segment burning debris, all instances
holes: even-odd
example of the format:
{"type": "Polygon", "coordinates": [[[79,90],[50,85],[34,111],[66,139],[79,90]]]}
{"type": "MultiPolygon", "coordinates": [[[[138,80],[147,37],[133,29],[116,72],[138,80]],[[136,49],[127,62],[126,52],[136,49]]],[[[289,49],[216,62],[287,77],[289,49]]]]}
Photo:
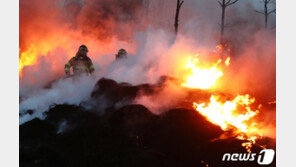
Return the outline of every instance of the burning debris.
{"type": "MultiPolygon", "coordinates": [[[[238,163],[216,161],[214,157],[221,156],[226,152],[244,152],[248,151],[242,145],[247,146],[246,140],[252,140],[252,136],[247,139],[243,139],[233,136],[244,130],[234,129],[230,129],[230,123],[224,127],[212,121],[201,112],[198,112],[191,107],[183,108],[173,107],[173,109],[167,110],[158,115],[154,114],[144,106],[139,104],[132,104],[133,99],[144,91],[148,95],[152,95],[161,89],[163,89],[161,85],[141,85],[135,86],[124,84],[118,84],[114,81],[106,79],[101,79],[96,85],[92,93],[92,101],[96,101],[96,107],[87,109],[81,103],[81,106],[62,104],[64,105],[54,105],[46,112],[46,116],[44,120],[36,119],[27,122],[20,126],[20,163],[29,165],[33,163],[40,165],[48,164],[59,165],[88,164],[92,166],[98,163],[108,166],[117,163],[131,165],[131,161],[125,161],[129,158],[133,157],[133,162],[140,166],[146,164],[157,166],[171,166],[175,164],[181,164],[187,166],[208,164],[209,166],[226,165],[233,165],[238,163]],[[104,97],[115,100],[105,109],[105,114],[98,114],[97,107],[104,103],[97,102],[104,97]],[[124,100],[126,102],[120,106],[115,105],[124,100]],[[58,161],[52,161],[52,159],[58,159],[58,161]]],[[[268,143],[270,148],[275,148],[274,139],[263,137],[257,139],[259,143],[268,143]]],[[[254,142],[248,147],[253,153],[257,153],[262,148],[254,142]]],[[[249,106],[248,95],[228,102],[247,103],[249,106]]],[[[247,165],[256,165],[256,162],[248,162],[247,165]]],[[[194,94],[201,94],[197,89],[194,94]]],[[[195,91],[190,89],[187,91],[195,91]]]]}
{"type": "MultiPolygon", "coordinates": [[[[204,116],[211,122],[215,124],[220,126],[224,131],[232,130],[233,135],[236,135],[238,139],[248,141],[241,144],[251,153],[251,148],[258,138],[262,138],[262,133],[258,127],[255,126],[258,124],[251,119],[258,114],[260,109],[262,105],[260,103],[255,110],[252,110],[250,106],[255,102],[255,97],[251,98],[249,94],[242,95],[238,95],[232,100],[226,100],[230,98],[226,96],[222,97],[215,95],[215,88],[218,83],[217,82],[218,78],[223,78],[223,69],[217,66],[223,61],[220,59],[215,63],[208,63],[202,62],[203,64],[199,63],[198,54],[194,57],[189,57],[185,67],[186,68],[190,69],[190,73],[186,75],[185,81],[181,86],[197,89],[207,89],[213,92],[208,102],[204,102],[200,103],[193,102],[193,106],[200,114],[204,116]]],[[[227,57],[224,62],[226,67],[230,65],[230,57],[227,57]]],[[[216,48],[221,48],[221,46],[217,46],[216,48]]]]}
{"type": "Polygon", "coordinates": [[[249,106],[256,100],[254,98],[250,99],[249,95],[239,95],[234,99],[230,101],[227,101],[223,103],[219,102],[219,97],[212,95],[208,104],[202,103],[200,104],[194,103],[194,108],[211,122],[220,126],[223,130],[227,130],[231,128],[235,128],[234,133],[240,134],[236,138],[243,140],[248,140],[249,142],[241,144],[250,152],[251,145],[256,143],[255,142],[258,137],[262,137],[262,134],[256,126],[256,122],[252,122],[248,124],[246,122],[251,120],[252,117],[256,116],[259,112],[259,110],[252,111],[249,106]]]}

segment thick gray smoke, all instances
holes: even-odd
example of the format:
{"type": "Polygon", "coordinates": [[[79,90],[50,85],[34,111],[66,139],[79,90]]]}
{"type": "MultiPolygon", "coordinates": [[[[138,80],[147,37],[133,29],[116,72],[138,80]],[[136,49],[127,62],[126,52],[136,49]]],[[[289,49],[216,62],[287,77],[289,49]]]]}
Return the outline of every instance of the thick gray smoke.
{"type": "Polygon", "coordinates": [[[21,124],[30,120],[37,117],[42,119],[45,115],[43,113],[48,110],[51,105],[68,103],[66,104],[73,104],[78,105],[82,102],[89,99],[91,92],[96,81],[94,78],[85,76],[73,81],[72,78],[61,79],[53,83],[50,88],[46,89],[40,89],[40,90],[30,94],[25,99],[20,102],[20,114],[23,114],[20,118],[20,124],[21,124]],[[28,110],[34,110],[32,115],[26,112],[28,110]]]}

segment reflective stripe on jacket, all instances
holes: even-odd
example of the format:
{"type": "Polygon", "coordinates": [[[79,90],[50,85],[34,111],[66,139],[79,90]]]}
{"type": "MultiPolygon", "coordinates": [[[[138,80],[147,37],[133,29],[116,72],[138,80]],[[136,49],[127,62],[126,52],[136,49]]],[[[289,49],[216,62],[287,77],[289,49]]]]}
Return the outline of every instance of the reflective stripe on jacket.
{"type": "Polygon", "coordinates": [[[73,67],[73,71],[74,75],[84,73],[90,73],[90,74],[94,72],[94,67],[90,58],[86,56],[76,56],[72,58],[71,58],[67,64],[65,64],[65,68],[64,69],[66,73],[69,73],[71,67],[73,67]]]}

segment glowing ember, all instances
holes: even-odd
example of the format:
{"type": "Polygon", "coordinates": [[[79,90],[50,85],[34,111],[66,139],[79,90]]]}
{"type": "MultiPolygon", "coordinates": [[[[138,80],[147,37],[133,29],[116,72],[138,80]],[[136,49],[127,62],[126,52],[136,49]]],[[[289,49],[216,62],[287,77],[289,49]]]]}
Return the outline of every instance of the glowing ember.
{"type": "Polygon", "coordinates": [[[223,73],[217,66],[221,61],[221,59],[218,60],[217,63],[212,64],[208,65],[203,65],[199,63],[199,60],[196,55],[196,57],[189,57],[186,65],[185,68],[189,69],[190,72],[182,86],[186,87],[204,89],[209,89],[215,87],[217,79],[221,77],[223,74],[223,73]]]}
{"type": "Polygon", "coordinates": [[[269,104],[276,104],[276,101],[271,101],[269,102],[267,103],[269,104]]]}
{"type": "Polygon", "coordinates": [[[250,119],[259,113],[259,109],[254,111],[249,106],[255,102],[255,98],[251,98],[248,94],[245,95],[239,95],[230,101],[220,102],[219,100],[219,96],[212,95],[209,103],[200,103],[202,104],[193,103],[193,107],[201,114],[206,117],[209,121],[221,127],[223,130],[234,129],[237,134],[241,134],[237,138],[241,140],[246,140],[250,141],[242,144],[242,146],[246,148],[249,152],[251,147],[255,142],[258,136],[262,136],[259,130],[256,126],[256,123],[247,123],[250,119]]]}

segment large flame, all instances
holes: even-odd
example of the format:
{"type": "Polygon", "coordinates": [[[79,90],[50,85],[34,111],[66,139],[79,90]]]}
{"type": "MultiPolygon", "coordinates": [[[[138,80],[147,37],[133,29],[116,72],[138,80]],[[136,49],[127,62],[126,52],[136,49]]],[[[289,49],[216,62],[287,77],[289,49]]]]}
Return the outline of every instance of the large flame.
{"type": "Polygon", "coordinates": [[[235,127],[241,132],[247,133],[248,132],[252,130],[253,130],[253,128],[248,126],[245,121],[246,121],[258,114],[258,110],[253,111],[251,110],[249,105],[255,102],[255,98],[251,98],[248,94],[245,95],[239,95],[231,101],[227,101],[223,103],[219,101],[219,96],[212,95],[209,103],[203,103],[199,104],[195,103],[193,104],[195,109],[200,113],[206,117],[210,121],[215,124],[219,125],[223,130],[227,130],[227,128],[234,127],[235,127]],[[241,113],[243,111],[237,111],[239,107],[241,109],[245,110],[241,113]]]}
{"type": "Polygon", "coordinates": [[[31,65],[35,64],[35,63],[37,60],[38,54],[37,56],[38,52],[37,54],[37,49],[34,44],[31,44],[30,48],[27,50],[23,52],[22,53],[20,48],[19,63],[19,69],[20,75],[23,73],[21,73],[24,66],[31,65]]]}
{"type": "Polygon", "coordinates": [[[216,63],[208,64],[201,64],[199,61],[198,54],[194,57],[190,56],[188,59],[187,63],[185,66],[186,69],[189,69],[189,74],[186,78],[182,85],[182,86],[191,88],[208,89],[214,88],[216,85],[217,80],[222,76],[223,76],[223,71],[218,68],[218,64],[223,60],[219,59],[216,63]]]}
{"type": "Polygon", "coordinates": [[[242,144],[249,152],[252,145],[257,138],[263,136],[260,132],[258,127],[256,127],[257,123],[250,120],[259,113],[260,104],[256,110],[252,110],[250,106],[252,104],[255,102],[255,98],[251,98],[248,94],[245,95],[240,95],[236,96],[233,100],[229,100],[222,102],[219,96],[211,95],[210,102],[197,104],[198,103],[193,103],[193,107],[201,114],[206,117],[209,121],[219,126],[224,130],[234,129],[235,133],[238,134],[237,138],[241,140],[246,140],[250,141],[242,144]]]}
{"type": "MultiPolygon", "coordinates": [[[[232,130],[239,140],[246,140],[242,144],[243,148],[244,147],[250,152],[252,145],[255,144],[257,138],[262,136],[262,134],[257,126],[257,123],[251,119],[259,113],[260,105],[254,110],[251,109],[251,105],[255,103],[255,97],[251,98],[247,93],[246,95],[238,95],[231,100],[226,100],[221,97],[222,96],[212,95],[208,102],[200,103],[200,104],[193,102],[193,106],[196,110],[198,112],[205,117],[211,122],[221,127],[223,131],[232,130]]],[[[218,83],[218,79],[223,76],[223,70],[219,64],[223,61],[220,59],[215,63],[200,62],[197,54],[195,57],[191,56],[189,57],[187,62],[184,68],[189,69],[182,86],[191,88],[206,89],[210,89],[212,90],[216,88],[218,83]]],[[[230,57],[227,57],[224,63],[226,67],[230,65],[230,57]]]]}
{"type": "Polygon", "coordinates": [[[28,66],[33,65],[37,63],[38,57],[44,55],[50,51],[57,46],[53,45],[49,42],[40,42],[38,45],[31,43],[29,48],[27,50],[23,50],[19,49],[20,54],[19,55],[19,75],[22,76],[22,71],[25,66],[28,66]]]}

